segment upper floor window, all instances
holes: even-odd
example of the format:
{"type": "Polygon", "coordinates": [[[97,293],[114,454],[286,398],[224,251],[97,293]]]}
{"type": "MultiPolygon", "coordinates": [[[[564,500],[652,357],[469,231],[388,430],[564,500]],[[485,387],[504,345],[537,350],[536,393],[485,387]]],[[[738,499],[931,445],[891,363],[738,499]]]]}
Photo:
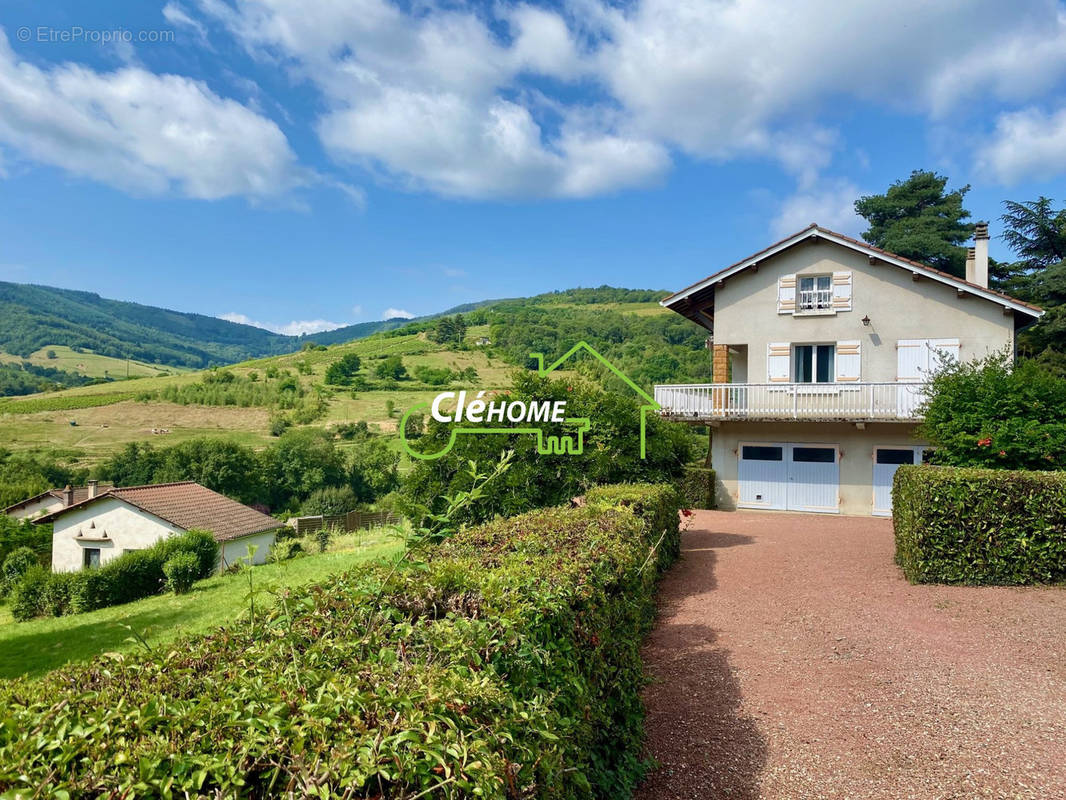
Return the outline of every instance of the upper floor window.
{"type": "Polygon", "coordinates": [[[793,352],[794,372],[794,381],[798,383],[827,383],[835,381],[834,360],[836,344],[818,344],[816,345],[796,345],[793,352]]]}
{"type": "Polygon", "coordinates": [[[838,271],[830,274],[814,275],[785,274],[779,277],[777,289],[777,310],[778,314],[801,315],[832,315],[842,311],[852,311],[852,273],[848,271],[838,271]]]}
{"type": "Polygon", "coordinates": [[[819,275],[817,276],[801,276],[798,281],[798,299],[797,306],[798,310],[823,310],[832,308],[833,300],[832,275],[819,275]]]}
{"type": "Polygon", "coordinates": [[[100,566],[100,556],[101,552],[99,548],[83,548],[83,568],[94,568],[100,566]]]}

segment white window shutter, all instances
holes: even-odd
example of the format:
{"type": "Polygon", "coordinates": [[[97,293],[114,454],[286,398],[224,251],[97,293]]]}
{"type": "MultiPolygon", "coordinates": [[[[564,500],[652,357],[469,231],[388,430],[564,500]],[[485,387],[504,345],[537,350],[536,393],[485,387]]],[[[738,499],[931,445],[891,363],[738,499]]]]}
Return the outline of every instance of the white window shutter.
{"type": "Polygon", "coordinates": [[[767,343],[767,382],[789,382],[789,371],[791,347],[789,342],[782,343],[767,343]]]}
{"type": "Polygon", "coordinates": [[[929,350],[925,340],[915,339],[917,340],[897,340],[897,381],[911,382],[923,380],[928,367],[929,350]]]}
{"type": "Polygon", "coordinates": [[[835,379],[840,382],[858,382],[861,378],[861,342],[857,340],[837,341],[835,355],[835,379]]]}
{"type": "Polygon", "coordinates": [[[944,366],[957,364],[959,360],[960,343],[958,339],[932,339],[928,341],[929,351],[929,370],[934,372],[944,366]]]}
{"type": "Polygon", "coordinates": [[[837,311],[848,311],[852,310],[852,273],[848,271],[833,272],[832,278],[833,288],[833,297],[832,301],[833,309],[837,311]]]}
{"type": "Polygon", "coordinates": [[[778,293],[777,310],[779,314],[793,314],[796,309],[796,292],[797,280],[795,274],[788,274],[780,277],[778,281],[778,293]]]}

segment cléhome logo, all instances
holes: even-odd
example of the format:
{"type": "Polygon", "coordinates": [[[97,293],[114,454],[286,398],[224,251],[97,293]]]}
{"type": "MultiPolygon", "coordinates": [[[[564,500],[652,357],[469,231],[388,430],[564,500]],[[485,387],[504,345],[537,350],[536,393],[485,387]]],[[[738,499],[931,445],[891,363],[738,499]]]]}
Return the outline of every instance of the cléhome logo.
{"type": "MultiPolygon", "coordinates": [[[[527,434],[535,436],[539,455],[581,455],[584,449],[584,435],[591,429],[592,423],[588,417],[566,417],[566,400],[514,400],[483,390],[473,391],[442,391],[430,402],[419,403],[409,408],[402,417],[399,428],[402,446],[409,455],[420,460],[437,460],[451,451],[459,435],[527,434]],[[406,437],[408,418],[427,407],[434,421],[452,425],[446,447],[435,453],[424,453],[412,448],[406,437]],[[566,433],[550,433],[537,423],[565,426],[566,433]]],[[[538,376],[546,376],[583,349],[604,365],[645,401],[640,408],[640,458],[645,459],[646,413],[661,408],[651,397],[586,342],[582,341],[545,369],[543,353],[531,353],[529,357],[538,363],[538,376]]]]}

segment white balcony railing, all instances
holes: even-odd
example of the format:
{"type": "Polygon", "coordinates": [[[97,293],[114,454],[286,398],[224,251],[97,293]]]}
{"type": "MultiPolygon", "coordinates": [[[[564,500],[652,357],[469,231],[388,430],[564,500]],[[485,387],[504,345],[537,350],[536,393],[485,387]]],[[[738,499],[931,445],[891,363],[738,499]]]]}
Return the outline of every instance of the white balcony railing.
{"type": "Polygon", "coordinates": [[[673,419],[712,420],[736,419],[759,420],[779,420],[912,421],[920,419],[919,408],[925,399],[925,387],[923,383],[873,382],[849,383],[783,383],[749,384],[738,383],[658,385],[654,389],[654,400],[661,405],[660,414],[673,419]]]}
{"type": "Polygon", "coordinates": [[[833,293],[831,289],[799,290],[798,307],[799,310],[816,310],[831,309],[833,300],[833,293]]]}

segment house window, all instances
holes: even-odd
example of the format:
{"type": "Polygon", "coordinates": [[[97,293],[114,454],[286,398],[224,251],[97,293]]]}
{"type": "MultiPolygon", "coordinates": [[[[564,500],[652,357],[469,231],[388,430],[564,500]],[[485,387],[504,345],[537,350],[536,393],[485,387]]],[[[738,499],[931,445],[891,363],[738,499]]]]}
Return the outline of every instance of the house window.
{"type": "Polygon", "coordinates": [[[794,347],[793,357],[794,365],[794,381],[798,383],[829,383],[835,380],[834,366],[835,344],[818,344],[816,345],[798,345],[794,347]]]}
{"type": "Polygon", "coordinates": [[[100,566],[100,554],[101,552],[99,548],[83,548],[83,568],[94,568],[100,566]]]}
{"type": "Polygon", "coordinates": [[[832,308],[833,301],[832,276],[827,275],[809,276],[800,277],[798,281],[798,301],[797,306],[798,310],[824,310],[832,308]]]}

